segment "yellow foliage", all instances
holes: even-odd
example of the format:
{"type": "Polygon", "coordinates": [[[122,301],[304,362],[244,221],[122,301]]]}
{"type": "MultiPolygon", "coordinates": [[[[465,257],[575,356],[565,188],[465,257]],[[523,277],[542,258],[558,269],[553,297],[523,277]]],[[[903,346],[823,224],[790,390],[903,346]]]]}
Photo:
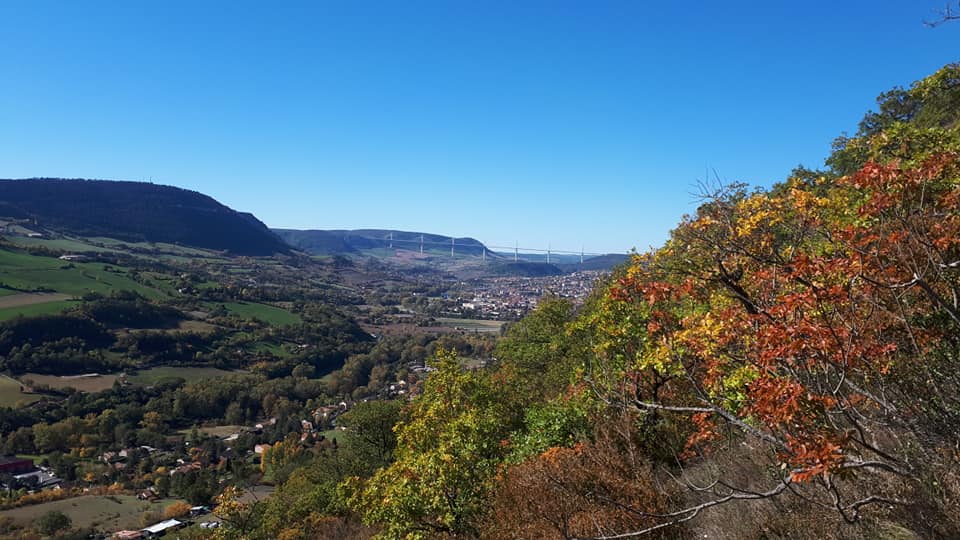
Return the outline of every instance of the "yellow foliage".
{"type": "Polygon", "coordinates": [[[743,238],[754,234],[761,225],[766,227],[783,222],[783,200],[771,198],[766,194],[756,194],[738,203],[736,208],[738,217],[736,225],[736,236],[743,238]]]}
{"type": "Polygon", "coordinates": [[[191,507],[188,503],[182,501],[178,501],[171,504],[164,509],[164,519],[171,519],[185,516],[190,513],[191,507]]]}

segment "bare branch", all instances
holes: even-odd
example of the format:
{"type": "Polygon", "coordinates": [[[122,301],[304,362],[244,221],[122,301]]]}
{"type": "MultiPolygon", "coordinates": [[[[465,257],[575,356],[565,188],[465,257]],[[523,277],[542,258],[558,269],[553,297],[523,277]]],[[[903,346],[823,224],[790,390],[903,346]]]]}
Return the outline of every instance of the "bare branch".
{"type": "Polygon", "coordinates": [[[750,434],[767,442],[782,448],[786,448],[785,442],[744,422],[733,414],[721,408],[713,406],[709,407],[697,407],[669,406],[656,403],[651,403],[635,400],[634,404],[639,407],[647,409],[662,410],[674,412],[697,413],[705,413],[716,414],[745,432],[750,434]]]}
{"type": "Polygon", "coordinates": [[[635,400],[634,403],[643,408],[669,411],[674,412],[699,413],[716,413],[715,409],[711,407],[696,407],[676,406],[672,406],[655,403],[651,403],[635,400]]]}
{"type": "Polygon", "coordinates": [[[737,500],[754,500],[774,497],[786,490],[790,482],[789,478],[781,480],[779,484],[770,490],[762,493],[744,492],[737,492],[681,510],[667,514],[653,515],[649,516],[671,520],[660,524],[643,529],[619,534],[584,538],[574,538],[570,540],[614,540],[638,537],[661,529],[688,521],[694,518],[703,510],[737,500]]]}
{"type": "Polygon", "coordinates": [[[932,21],[925,20],[924,24],[929,27],[932,28],[939,26],[947,22],[955,20],[960,20],[960,3],[959,1],[957,7],[955,7],[951,4],[946,4],[943,10],[938,13],[938,18],[932,21]]]}
{"type": "Polygon", "coordinates": [[[939,296],[925,281],[915,274],[914,279],[917,285],[921,287],[928,297],[943,308],[957,324],[960,324],[960,314],[948,303],[939,296]]]}

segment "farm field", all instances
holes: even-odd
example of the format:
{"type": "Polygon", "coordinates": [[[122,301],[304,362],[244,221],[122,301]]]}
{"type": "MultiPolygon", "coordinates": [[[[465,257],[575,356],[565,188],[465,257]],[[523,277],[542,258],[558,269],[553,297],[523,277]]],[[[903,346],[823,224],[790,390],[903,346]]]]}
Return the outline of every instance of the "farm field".
{"type": "Polygon", "coordinates": [[[256,318],[271,324],[284,325],[297,324],[301,322],[300,316],[283,309],[264,304],[248,302],[233,302],[223,304],[226,309],[231,313],[246,318],[256,318]]]}
{"type": "MultiPolygon", "coordinates": [[[[221,426],[198,427],[197,429],[201,433],[216,437],[226,437],[240,431],[243,426],[237,425],[225,425],[221,426]]],[[[187,436],[192,430],[192,428],[188,428],[180,430],[178,432],[187,436]]]]}
{"type": "Polygon", "coordinates": [[[254,350],[258,351],[267,352],[274,355],[278,357],[289,357],[290,353],[280,345],[275,343],[269,342],[262,342],[256,344],[254,350]]]}
{"type": "Polygon", "coordinates": [[[205,257],[218,259],[216,251],[214,251],[160,242],[161,243],[141,242],[129,242],[113,238],[105,237],[91,237],[87,240],[122,250],[124,248],[135,250],[153,251],[183,256],[194,257],[205,257]]]}
{"type": "Polygon", "coordinates": [[[130,279],[125,270],[102,263],[68,263],[57,258],[32,255],[0,249],[0,282],[9,289],[28,291],[40,289],[75,296],[81,296],[89,292],[107,293],[112,290],[130,290],[152,299],[160,298],[166,296],[166,292],[142,284],[130,279]]]}
{"type": "Polygon", "coordinates": [[[206,379],[246,373],[241,371],[230,371],[209,367],[187,367],[161,366],[132,373],[127,376],[127,380],[133,384],[150,385],[161,379],[169,377],[181,377],[189,382],[206,379]]]}
{"type": "Polygon", "coordinates": [[[499,332],[505,323],[501,321],[449,318],[437,318],[437,323],[442,326],[451,327],[467,331],[486,332],[494,333],[499,332]]]}
{"type": "Polygon", "coordinates": [[[25,394],[20,391],[21,383],[18,381],[2,375],[0,375],[0,407],[13,407],[19,402],[31,403],[40,400],[41,396],[33,394],[25,394]]]}
{"type": "Polygon", "coordinates": [[[216,325],[201,321],[189,320],[182,320],[178,325],[176,331],[192,332],[200,334],[209,334],[217,329],[216,325]]]}
{"type": "Polygon", "coordinates": [[[117,250],[102,247],[87,243],[77,239],[63,238],[52,239],[21,237],[15,237],[10,239],[15,244],[23,246],[41,246],[49,249],[78,252],[112,252],[117,250]]]}
{"type": "Polygon", "coordinates": [[[4,308],[0,309],[0,322],[22,316],[27,317],[31,316],[46,315],[54,314],[63,312],[76,305],[78,301],[69,300],[56,301],[48,302],[4,308]]]}
{"type": "Polygon", "coordinates": [[[118,335],[139,333],[144,332],[165,332],[169,333],[182,332],[191,332],[201,334],[209,334],[218,328],[216,325],[201,321],[191,320],[183,320],[178,323],[177,328],[141,328],[133,329],[125,328],[115,331],[118,335]]]}
{"type": "Polygon", "coordinates": [[[96,374],[92,375],[60,376],[31,373],[26,373],[19,378],[25,383],[28,381],[38,385],[45,385],[53,389],[73,388],[82,392],[97,392],[107,390],[113,387],[114,382],[118,379],[118,375],[110,374],[104,375],[96,374]]]}
{"type": "MultiPolygon", "coordinates": [[[[54,389],[72,388],[84,392],[96,392],[111,389],[116,380],[125,380],[134,385],[150,385],[162,379],[170,377],[181,377],[189,382],[205,379],[245,373],[241,371],[229,371],[216,368],[197,367],[162,366],[133,372],[125,375],[117,373],[109,374],[94,374],[75,376],[60,376],[31,373],[24,374],[20,379],[24,381],[28,380],[35,384],[42,384],[54,389]]],[[[11,406],[20,399],[38,400],[39,396],[19,393],[20,382],[0,377],[0,405],[9,402],[7,406],[11,406]],[[4,385],[4,379],[11,388],[9,393],[4,385]],[[9,395],[9,399],[3,399],[9,395]]]]}
{"type": "Polygon", "coordinates": [[[1,511],[0,516],[12,518],[15,524],[25,526],[50,511],[59,511],[71,518],[74,527],[93,527],[101,531],[110,532],[125,529],[141,529],[140,518],[145,511],[160,511],[177,499],[164,500],[152,503],[139,500],[130,495],[102,496],[87,495],[78,497],[1,511]]]}
{"type": "Polygon", "coordinates": [[[16,293],[0,297],[0,310],[11,308],[34,305],[71,299],[70,295],[59,293],[16,293]]]}

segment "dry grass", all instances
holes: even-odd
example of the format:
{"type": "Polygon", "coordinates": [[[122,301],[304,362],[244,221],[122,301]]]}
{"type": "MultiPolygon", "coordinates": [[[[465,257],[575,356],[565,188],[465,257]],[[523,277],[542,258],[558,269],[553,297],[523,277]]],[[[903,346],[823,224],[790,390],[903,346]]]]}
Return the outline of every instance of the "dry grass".
{"type": "MultiPolygon", "coordinates": [[[[198,431],[206,435],[217,437],[225,437],[240,432],[243,426],[237,425],[222,425],[224,426],[219,426],[197,427],[198,431]]],[[[188,435],[192,430],[192,428],[187,428],[179,431],[180,434],[188,435]]]]}
{"type": "Polygon", "coordinates": [[[95,374],[71,376],[59,376],[31,373],[27,373],[20,377],[21,381],[33,385],[45,385],[53,389],[73,388],[82,392],[97,392],[111,389],[118,376],[110,374],[106,375],[95,374]]]}
{"type": "Polygon", "coordinates": [[[19,294],[6,295],[0,298],[0,309],[4,309],[16,307],[20,307],[38,304],[68,300],[72,298],[72,295],[57,293],[17,293],[19,294]]]}
{"type": "Polygon", "coordinates": [[[0,374],[0,406],[5,407],[11,407],[34,402],[40,400],[42,396],[35,394],[29,394],[21,392],[21,386],[24,386],[18,381],[0,374]]]}
{"type": "Polygon", "coordinates": [[[0,517],[10,517],[17,526],[28,526],[35,520],[50,511],[60,511],[70,517],[74,527],[93,527],[99,530],[111,532],[122,529],[140,528],[140,517],[145,511],[161,509],[172,501],[152,503],[137,500],[136,497],[127,495],[107,496],[89,496],[84,496],[17,508],[0,512],[0,517]]]}

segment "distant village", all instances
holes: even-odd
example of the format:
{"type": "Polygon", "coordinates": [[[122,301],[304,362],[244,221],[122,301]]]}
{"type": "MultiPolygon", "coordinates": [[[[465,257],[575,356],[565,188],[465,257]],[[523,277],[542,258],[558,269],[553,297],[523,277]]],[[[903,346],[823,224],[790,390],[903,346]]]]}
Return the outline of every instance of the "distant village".
{"type": "Polygon", "coordinates": [[[597,271],[580,271],[570,274],[557,276],[535,277],[506,277],[475,279],[461,283],[458,291],[451,294],[451,299],[455,301],[448,309],[450,315],[465,317],[504,320],[518,319],[534,308],[544,295],[550,295],[580,303],[590,294],[596,281],[608,272],[597,271]]]}
{"type": "MultiPolygon", "coordinates": [[[[218,460],[212,460],[185,435],[175,436],[181,443],[182,451],[160,449],[145,445],[104,452],[93,459],[109,468],[108,475],[122,474],[147,459],[171,478],[208,469],[218,469],[223,459],[230,457],[243,457],[258,464],[274,445],[256,441],[266,439],[266,432],[277,424],[276,417],[248,426],[236,426],[232,432],[214,437],[222,448],[218,460]]],[[[27,489],[29,494],[49,490],[57,491],[69,489],[73,483],[58,478],[52,468],[35,464],[31,457],[0,456],[0,489],[6,490],[27,489]]],[[[206,529],[219,528],[220,522],[215,506],[200,505],[190,507],[188,512],[177,518],[167,518],[140,529],[129,529],[116,531],[105,537],[113,540],[129,540],[160,537],[193,524],[206,529]]],[[[299,439],[301,444],[308,445],[320,444],[338,430],[337,418],[355,406],[354,401],[342,401],[316,408],[309,417],[300,420],[299,439]]],[[[407,381],[398,381],[387,386],[378,398],[383,399],[410,398],[412,389],[407,381]]],[[[160,502],[164,495],[153,485],[137,492],[137,499],[148,502],[160,502]]],[[[419,372],[432,370],[419,364],[419,372]]]]}

